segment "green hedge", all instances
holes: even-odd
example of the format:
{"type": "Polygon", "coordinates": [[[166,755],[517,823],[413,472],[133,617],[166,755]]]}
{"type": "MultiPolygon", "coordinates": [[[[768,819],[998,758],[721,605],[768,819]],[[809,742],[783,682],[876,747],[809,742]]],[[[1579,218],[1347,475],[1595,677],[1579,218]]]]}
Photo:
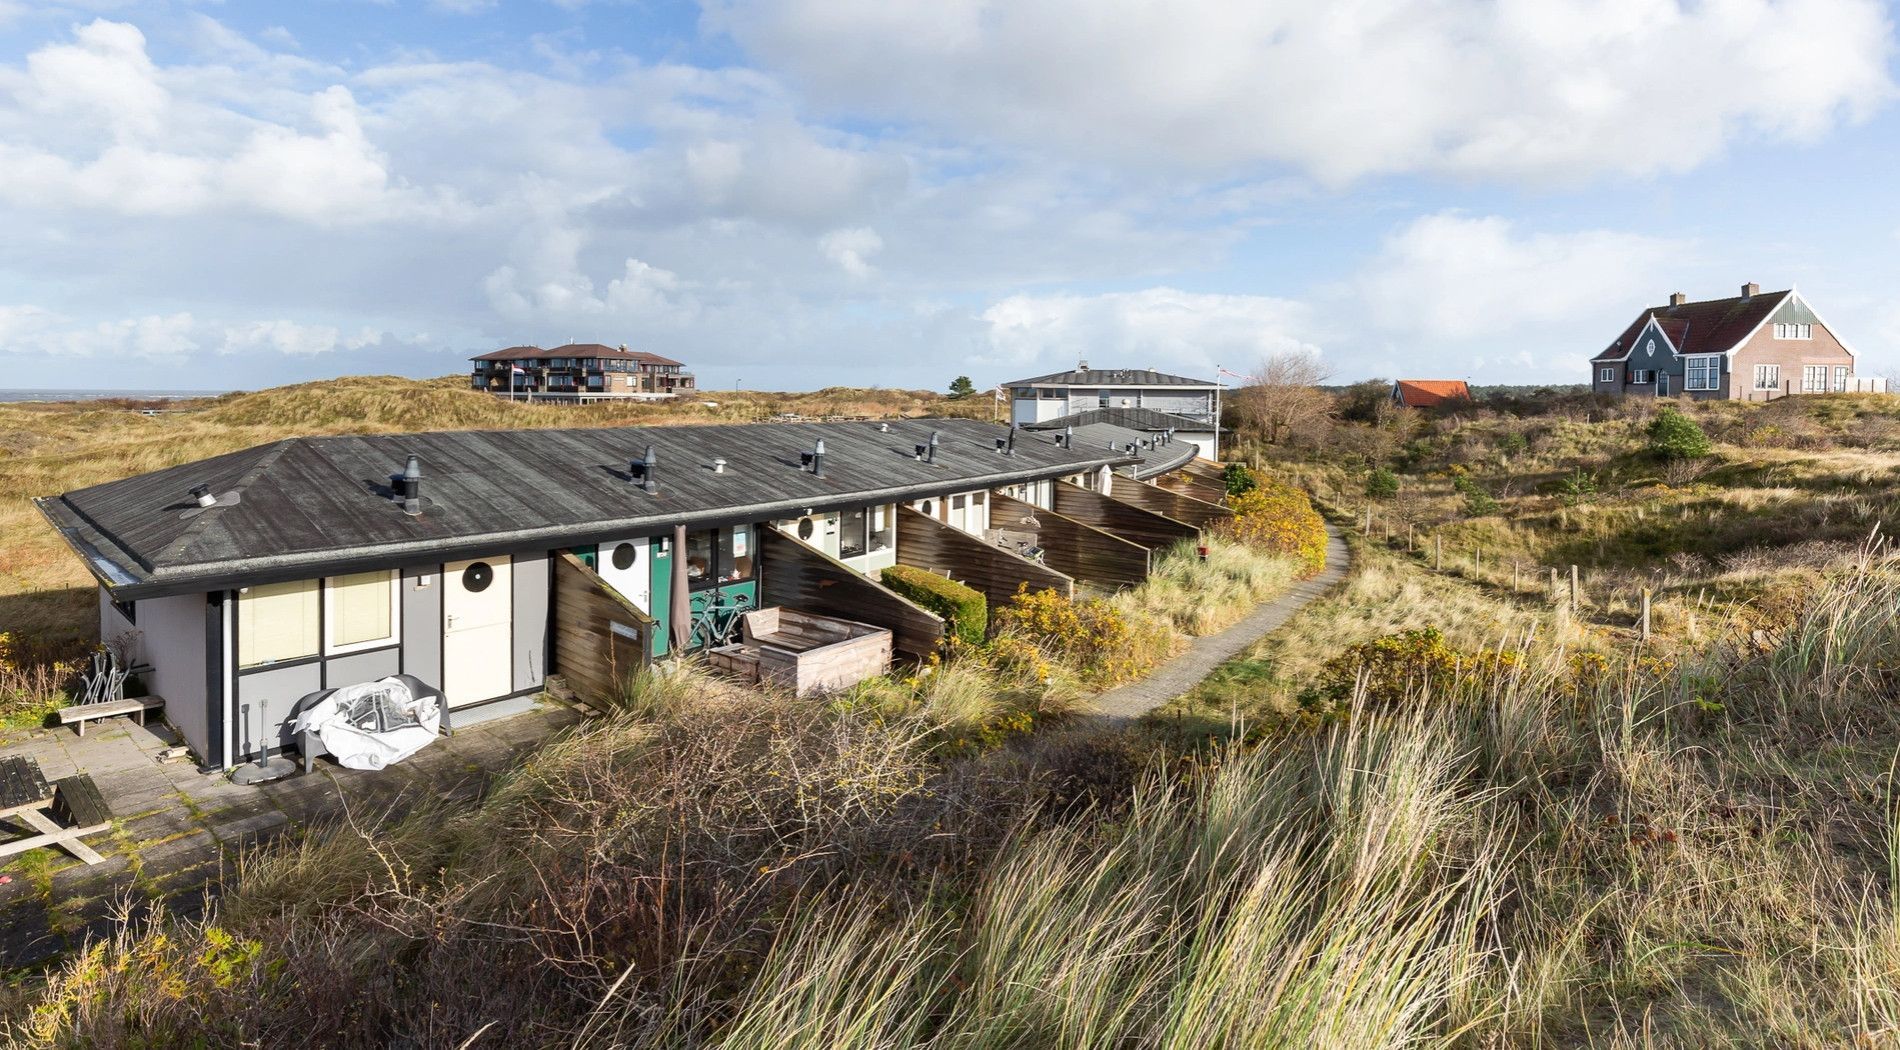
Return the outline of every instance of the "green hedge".
{"type": "Polygon", "coordinates": [[[882,570],[881,577],[885,586],[945,620],[948,636],[963,644],[979,645],[984,641],[987,628],[987,603],[983,594],[963,584],[923,569],[907,565],[896,565],[882,570]]]}

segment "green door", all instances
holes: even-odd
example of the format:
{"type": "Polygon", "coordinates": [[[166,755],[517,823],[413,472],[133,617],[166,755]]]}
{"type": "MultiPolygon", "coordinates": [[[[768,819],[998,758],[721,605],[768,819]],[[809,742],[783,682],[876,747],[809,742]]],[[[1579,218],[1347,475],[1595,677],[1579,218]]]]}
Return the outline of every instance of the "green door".
{"type": "Polygon", "coordinates": [[[588,546],[571,548],[567,551],[574,555],[590,569],[598,569],[598,547],[593,545],[588,546]]]}
{"type": "Polygon", "coordinates": [[[657,658],[666,655],[669,647],[672,579],[672,542],[670,538],[655,537],[652,541],[650,562],[651,568],[650,614],[658,625],[652,640],[652,655],[657,658]]]}

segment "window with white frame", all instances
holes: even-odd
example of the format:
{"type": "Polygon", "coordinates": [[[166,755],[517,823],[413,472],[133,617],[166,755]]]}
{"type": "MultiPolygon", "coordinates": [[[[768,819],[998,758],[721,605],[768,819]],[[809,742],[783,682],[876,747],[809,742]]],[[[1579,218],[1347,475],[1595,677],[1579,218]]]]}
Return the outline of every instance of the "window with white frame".
{"type": "Polygon", "coordinates": [[[241,590],[236,609],[237,654],[239,667],[245,669],[318,656],[319,647],[319,584],[315,579],[282,583],[254,585],[241,590]]]}
{"type": "Polygon", "coordinates": [[[1828,367],[1824,365],[1809,365],[1803,367],[1802,392],[1825,392],[1827,388],[1828,367]]]}
{"type": "Polygon", "coordinates": [[[1774,328],[1774,339],[1806,340],[1811,339],[1811,323],[1775,323],[1774,328]]]}
{"type": "Polygon", "coordinates": [[[1836,366],[1834,369],[1833,390],[1837,392],[1844,392],[1847,388],[1847,383],[1849,372],[1849,368],[1845,366],[1836,366]]]}
{"type": "Polygon", "coordinates": [[[1645,385],[1654,382],[1655,371],[1650,369],[1635,369],[1631,371],[1630,383],[1636,385],[1645,385]]]}
{"type": "Polygon", "coordinates": [[[1684,389],[1692,391],[1710,391],[1718,389],[1719,383],[1721,355],[1710,354],[1685,357],[1685,378],[1684,389]]]}
{"type": "Polygon", "coordinates": [[[1599,381],[1605,383],[1614,382],[1615,370],[1611,367],[1602,367],[1599,372],[1599,381]]]}
{"type": "Polygon", "coordinates": [[[399,638],[398,575],[397,570],[376,570],[326,579],[324,589],[325,615],[324,621],[325,651],[330,654],[346,653],[394,644],[399,638]]]}
{"type": "Polygon", "coordinates": [[[1775,364],[1757,364],[1754,369],[1754,390],[1771,390],[1778,389],[1780,385],[1779,374],[1779,366],[1775,364]]]}

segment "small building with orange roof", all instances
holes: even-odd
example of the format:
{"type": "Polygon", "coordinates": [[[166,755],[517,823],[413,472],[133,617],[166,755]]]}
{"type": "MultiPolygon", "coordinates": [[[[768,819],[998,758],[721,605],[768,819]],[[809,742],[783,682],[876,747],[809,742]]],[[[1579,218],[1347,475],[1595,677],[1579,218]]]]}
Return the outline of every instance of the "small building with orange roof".
{"type": "Polygon", "coordinates": [[[1402,406],[1418,408],[1433,407],[1447,402],[1472,400],[1466,380],[1399,380],[1394,383],[1392,395],[1394,402],[1402,406]]]}

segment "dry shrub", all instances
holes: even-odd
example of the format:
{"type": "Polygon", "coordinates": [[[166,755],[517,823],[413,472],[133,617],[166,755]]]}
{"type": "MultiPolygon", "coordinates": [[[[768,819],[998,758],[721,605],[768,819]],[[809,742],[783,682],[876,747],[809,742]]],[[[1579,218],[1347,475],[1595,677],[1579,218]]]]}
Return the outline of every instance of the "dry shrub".
{"type": "Polygon", "coordinates": [[[1522,653],[1506,649],[1463,651],[1450,646],[1437,626],[1429,626],[1405,631],[1350,646],[1322,666],[1314,691],[1316,698],[1337,708],[1358,695],[1374,705],[1390,707],[1408,698],[1439,697],[1460,691],[1493,692],[1500,681],[1514,676],[1523,662],[1522,653]]]}

